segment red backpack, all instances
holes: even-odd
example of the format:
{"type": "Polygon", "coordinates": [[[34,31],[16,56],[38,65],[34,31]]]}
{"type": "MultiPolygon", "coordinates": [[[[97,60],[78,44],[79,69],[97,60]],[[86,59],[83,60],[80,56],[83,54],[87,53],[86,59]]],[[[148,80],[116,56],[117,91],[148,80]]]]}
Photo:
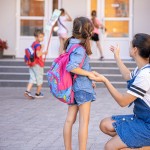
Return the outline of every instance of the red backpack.
{"type": "Polygon", "coordinates": [[[33,48],[32,46],[30,47],[25,49],[25,53],[24,60],[25,61],[26,65],[30,66],[30,65],[34,64],[35,58],[35,51],[38,46],[41,46],[39,43],[37,44],[35,44],[33,48]]]}

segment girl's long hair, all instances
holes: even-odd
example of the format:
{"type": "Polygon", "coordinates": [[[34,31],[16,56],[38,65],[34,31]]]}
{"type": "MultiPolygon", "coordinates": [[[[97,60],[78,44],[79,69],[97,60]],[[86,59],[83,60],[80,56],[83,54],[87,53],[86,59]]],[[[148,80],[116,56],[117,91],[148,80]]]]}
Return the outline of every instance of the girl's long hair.
{"type": "Polygon", "coordinates": [[[92,53],[90,44],[90,40],[92,33],[92,32],[94,29],[92,22],[87,18],[85,17],[78,17],[80,18],[76,18],[73,23],[72,37],[71,35],[70,39],[69,37],[65,43],[64,48],[66,50],[70,40],[72,38],[80,39],[81,41],[80,45],[81,45],[85,48],[87,55],[91,55],[92,53]]]}

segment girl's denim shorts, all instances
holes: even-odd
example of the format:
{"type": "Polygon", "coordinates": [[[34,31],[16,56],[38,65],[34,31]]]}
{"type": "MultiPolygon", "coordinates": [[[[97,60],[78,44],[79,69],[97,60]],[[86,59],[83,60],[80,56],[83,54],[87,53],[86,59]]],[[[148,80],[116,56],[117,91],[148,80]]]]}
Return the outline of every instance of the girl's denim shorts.
{"type": "Polygon", "coordinates": [[[91,102],[96,100],[96,95],[92,94],[94,93],[90,93],[80,90],[82,91],[78,91],[74,93],[75,95],[74,94],[75,98],[73,106],[74,105],[78,105],[78,106],[87,102],[91,102]]]}

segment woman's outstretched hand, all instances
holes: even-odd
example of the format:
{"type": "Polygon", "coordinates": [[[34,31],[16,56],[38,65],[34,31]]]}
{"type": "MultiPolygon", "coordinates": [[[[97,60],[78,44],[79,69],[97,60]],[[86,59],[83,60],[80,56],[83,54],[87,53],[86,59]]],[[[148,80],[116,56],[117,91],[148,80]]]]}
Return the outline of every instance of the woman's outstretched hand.
{"type": "Polygon", "coordinates": [[[115,46],[111,46],[110,49],[113,53],[115,58],[118,58],[120,54],[120,46],[117,44],[116,48],[115,46]]]}

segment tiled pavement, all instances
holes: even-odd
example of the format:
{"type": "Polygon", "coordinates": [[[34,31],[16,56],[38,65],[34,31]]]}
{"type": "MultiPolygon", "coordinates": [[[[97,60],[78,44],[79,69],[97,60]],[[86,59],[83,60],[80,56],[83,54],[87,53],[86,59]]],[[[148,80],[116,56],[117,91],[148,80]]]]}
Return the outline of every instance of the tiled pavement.
{"type": "MultiPolygon", "coordinates": [[[[30,101],[25,99],[23,95],[25,88],[0,88],[0,150],[64,150],[62,132],[66,114],[67,110],[67,105],[59,102],[52,97],[49,93],[49,89],[46,88],[42,90],[45,95],[44,99],[30,101]]],[[[89,127],[88,150],[103,150],[104,145],[108,139],[111,138],[99,131],[99,123],[102,118],[116,114],[128,114],[132,112],[130,108],[120,108],[107,91],[107,90],[103,88],[98,88],[100,89],[96,89],[97,97],[97,101],[92,103],[91,113],[91,117],[89,127]]],[[[78,150],[78,119],[74,126],[73,131],[73,150],[78,150]]],[[[122,92],[125,92],[125,89],[118,89],[122,92]]],[[[35,91],[35,89],[32,90],[35,91]]]]}

